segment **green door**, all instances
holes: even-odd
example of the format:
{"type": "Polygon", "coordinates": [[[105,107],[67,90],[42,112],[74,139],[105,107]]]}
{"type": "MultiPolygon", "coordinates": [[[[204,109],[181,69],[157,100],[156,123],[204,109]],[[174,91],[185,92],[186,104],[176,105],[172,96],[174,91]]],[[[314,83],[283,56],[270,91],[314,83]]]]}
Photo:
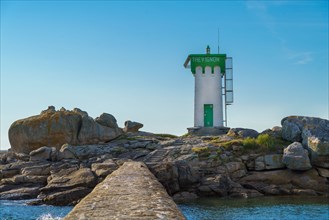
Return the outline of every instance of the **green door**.
{"type": "Polygon", "coordinates": [[[213,125],[213,104],[204,104],[204,127],[212,127],[213,125]]]}

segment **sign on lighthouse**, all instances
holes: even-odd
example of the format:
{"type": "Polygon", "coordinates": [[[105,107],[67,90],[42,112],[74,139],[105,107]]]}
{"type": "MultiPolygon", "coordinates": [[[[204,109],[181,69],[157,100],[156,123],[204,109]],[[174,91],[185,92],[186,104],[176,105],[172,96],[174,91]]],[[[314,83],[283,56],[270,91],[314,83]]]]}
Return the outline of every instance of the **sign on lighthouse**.
{"type": "Polygon", "coordinates": [[[232,59],[225,54],[211,54],[209,45],[206,49],[206,54],[190,54],[187,58],[184,64],[184,68],[190,68],[192,73],[195,78],[194,114],[194,128],[188,128],[190,133],[215,134],[225,133],[227,129],[225,126],[227,122],[226,106],[233,103],[233,84],[232,63],[232,59]]]}

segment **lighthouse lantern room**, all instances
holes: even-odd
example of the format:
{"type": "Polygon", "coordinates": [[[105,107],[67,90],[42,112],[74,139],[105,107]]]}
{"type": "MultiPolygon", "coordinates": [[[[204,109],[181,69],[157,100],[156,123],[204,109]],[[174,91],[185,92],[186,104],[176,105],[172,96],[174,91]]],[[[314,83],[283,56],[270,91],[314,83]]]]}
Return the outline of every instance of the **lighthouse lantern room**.
{"type": "Polygon", "coordinates": [[[184,68],[190,68],[195,80],[194,110],[194,128],[190,128],[189,131],[194,130],[198,130],[201,128],[216,128],[222,132],[227,129],[223,125],[227,126],[227,112],[226,114],[227,105],[233,104],[233,81],[232,62],[232,58],[227,56],[226,54],[211,54],[209,45],[206,49],[206,54],[190,54],[187,58],[184,64],[184,68]]]}

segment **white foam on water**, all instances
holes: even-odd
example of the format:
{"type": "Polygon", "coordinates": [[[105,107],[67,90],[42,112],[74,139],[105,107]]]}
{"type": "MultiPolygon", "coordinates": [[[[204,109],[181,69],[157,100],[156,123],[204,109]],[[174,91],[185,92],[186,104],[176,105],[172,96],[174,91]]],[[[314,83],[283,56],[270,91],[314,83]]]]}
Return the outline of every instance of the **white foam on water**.
{"type": "Polygon", "coordinates": [[[37,220],[60,220],[63,218],[59,217],[54,217],[49,213],[45,214],[44,214],[37,218],[37,220]]]}

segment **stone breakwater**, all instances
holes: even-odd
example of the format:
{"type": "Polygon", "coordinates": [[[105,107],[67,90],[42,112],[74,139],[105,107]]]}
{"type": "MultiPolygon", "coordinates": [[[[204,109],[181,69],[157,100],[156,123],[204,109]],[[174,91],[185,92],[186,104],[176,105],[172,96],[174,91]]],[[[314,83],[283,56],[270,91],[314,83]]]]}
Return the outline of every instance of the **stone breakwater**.
{"type": "Polygon", "coordinates": [[[105,180],[96,186],[93,191],[82,200],[63,220],[90,219],[141,219],[145,220],[162,219],[174,219],[181,220],[185,219],[179,209],[163,187],[149,170],[143,162],[125,162],[121,167],[108,176],[107,176],[105,180]]]}

